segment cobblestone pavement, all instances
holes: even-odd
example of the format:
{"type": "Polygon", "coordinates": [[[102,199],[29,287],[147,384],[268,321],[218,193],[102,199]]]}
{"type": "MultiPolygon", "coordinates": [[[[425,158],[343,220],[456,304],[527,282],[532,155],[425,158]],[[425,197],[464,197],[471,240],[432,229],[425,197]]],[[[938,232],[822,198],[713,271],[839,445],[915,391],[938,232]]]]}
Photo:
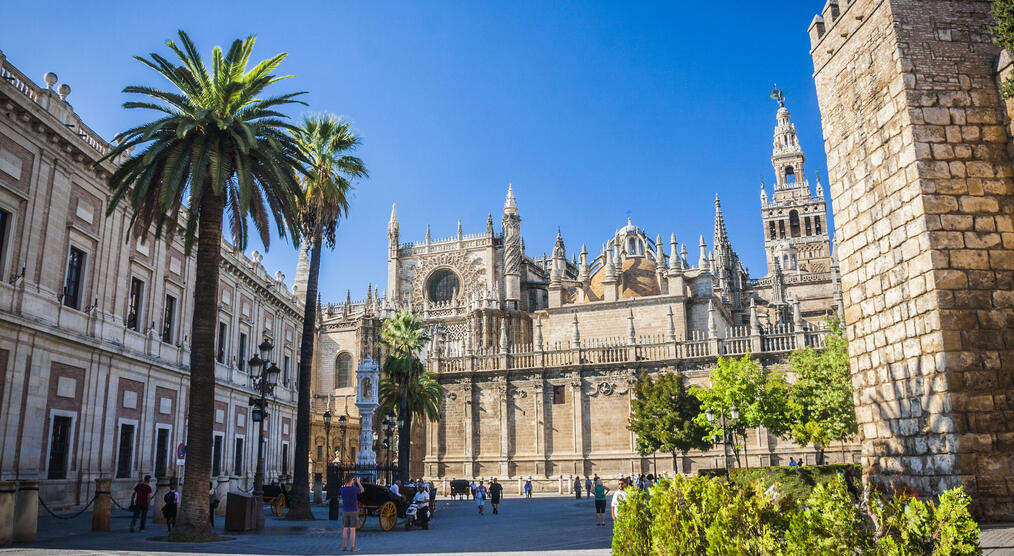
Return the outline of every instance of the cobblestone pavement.
{"type": "MultiPolygon", "coordinates": [[[[459,556],[474,554],[509,554],[524,552],[602,556],[609,554],[612,527],[595,527],[592,500],[543,495],[531,500],[505,498],[500,515],[488,515],[478,516],[474,502],[439,500],[430,530],[405,531],[402,525],[390,532],[381,532],[376,517],[371,517],[358,539],[363,554],[452,554],[459,556]]],[[[121,510],[114,510],[112,531],[108,533],[90,533],[90,513],[68,521],[47,517],[39,518],[39,540],[31,545],[22,545],[0,550],[0,554],[63,555],[123,554],[128,553],[170,554],[175,553],[246,554],[341,554],[338,521],[328,521],[326,508],[316,506],[313,511],[319,520],[311,522],[288,522],[269,516],[265,517],[266,529],[259,533],[222,533],[234,538],[223,542],[184,544],[153,540],[164,533],[164,525],[150,524],[145,532],[128,533],[129,515],[121,510]]],[[[982,545],[985,556],[1014,555],[1014,524],[983,526],[982,545]]],[[[221,532],[223,518],[216,518],[216,529],[221,532]]]]}
{"type": "MultiPolygon", "coordinates": [[[[478,516],[474,502],[438,499],[437,508],[429,530],[405,531],[401,521],[396,529],[389,532],[380,531],[376,516],[369,518],[366,527],[356,537],[362,554],[453,554],[460,556],[471,554],[506,554],[526,551],[553,554],[608,555],[611,541],[611,527],[595,527],[593,501],[559,496],[542,496],[529,500],[508,497],[502,502],[500,515],[493,515],[487,502],[486,515],[478,516]]],[[[129,514],[114,509],[111,533],[90,533],[90,513],[69,521],[40,517],[38,541],[31,545],[22,545],[0,550],[0,554],[70,555],[134,553],[295,554],[342,554],[339,521],[328,521],[326,507],[314,507],[314,514],[320,519],[310,522],[289,522],[270,516],[265,517],[266,529],[259,533],[231,533],[222,531],[223,517],[216,518],[216,530],[235,539],[212,543],[183,544],[152,540],[165,534],[164,525],[149,524],[145,532],[129,533],[129,514]]]]}

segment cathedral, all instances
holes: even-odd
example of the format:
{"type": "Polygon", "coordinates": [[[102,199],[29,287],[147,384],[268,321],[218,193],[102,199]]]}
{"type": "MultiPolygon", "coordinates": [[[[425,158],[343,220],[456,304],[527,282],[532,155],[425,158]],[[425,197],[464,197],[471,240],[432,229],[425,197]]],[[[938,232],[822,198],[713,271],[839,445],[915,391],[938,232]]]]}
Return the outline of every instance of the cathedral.
{"type": "MultiPolygon", "coordinates": [[[[804,177],[805,156],[780,93],[771,159],[776,177],[770,196],[762,183],[760,206],[768,273],[762,278],[751,278],[728,237],[720,203],[716,195],[713,234],[689,247],[668,233],[668,242],[628,221],[602,242],[570,251],[558,231],[551,257],[532,257],[524,249],[522,206],[509,185],[497,228],[491,215],[483,232],[464,234],[459,223],[456,237],[433,240],[428,231],[422,241],[402,242],[396,207],[392,207],[388,228],[388,276],[385,296],[370,286],[366,299],[322,306],[314,376],[315,410],[341,414],[356,422],[354,367],[367,356],[384,357],[378,341],[383,319],[399,309],[419,313],[429,330],[425,364],[445,389],[440,421],[419,426],[413,435],[412,474],[434,479],[486,477],[527,478],[552,483],[571,476],[674,471],[669,457],[662,463],[636,454],[634,437],[626,428],[634,382],[640,371],[686,373],[692,383],[705,384],[718,356],[758,355],[765,364],[779,365],[796,347],[823,345],[825,316],[839,309],[841,300],[823,190],[819,177],[813,188],[804,177]]],[[[786,463],[791,455],[813,457],[812,449],[799,447],[756,430],[751,432],[746,452],[751,466],[786,463]]],[[[687,455],[678,471],[722,466],[720,449],[687,455]]],[[[353,454],[358,432],[337,443],[317,435],[316,441],[353,454]]]]}

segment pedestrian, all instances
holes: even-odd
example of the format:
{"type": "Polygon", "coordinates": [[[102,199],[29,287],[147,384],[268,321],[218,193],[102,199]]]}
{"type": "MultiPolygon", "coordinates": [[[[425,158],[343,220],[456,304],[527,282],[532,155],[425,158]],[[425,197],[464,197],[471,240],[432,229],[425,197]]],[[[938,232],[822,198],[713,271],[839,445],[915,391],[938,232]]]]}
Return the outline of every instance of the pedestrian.
{"type": "Polygon", "coordinates": [[[487,496],[487,490],[483,485],[483,481],[480,481],[475,490],[474,497],[476,501],[479,515],[483,515],[484,511],[484,506],[485,500],[487,496]]]}
{"type": "Polygon", "coordinates": [[[532,497],[532,493],[533,489],[531,480],[530,479],[525,482],[524,487],[525,495],[527,499],[531,499],[532,497]]]}
{"type": "Polygon", "coordinates": [[[576,498],[576,499],[580,499],[581,497],[581,484],[580,477],[576,477],[574,481],[574,490],[576,498]]]}
{"type": "Polygon", "coordinates": [[[140,531],[145,531],[147,513],[149,508],[150,498],[152,494],[152,489],[148,483],[151,479],[150,475],[145,475],[142,481],[135,485],[131,498],[132,519],[130,525],[130,532],[134,532],[135,524],[140,516],[140,531]]]}
{"type": "Polygon", "coordinates": [[[210,487],[209,496],[209,520],[213,529],[214,526],[214,519],[215,511],[220,502],[219,500],[213,483],[209,482],[210,487]]]}
{"type": "Polygon", "coordinates": [[[797,465],[796,460],[793,458],[795,457],[790,457],[790,461],[788,465],[791,467],[796,467],[797,465]]]}
{"type": "Polygon", "coordinates": [[[402,496],[400,489],[401,487],[401,480],[396,480],[393,485],[390,486],[390,491],[398,497],[401,498],[402,496]]]}
{"type": "Polygon", "coordinates": [[[469,483],[470,491],[472,495],[474,501],[476,494],[476,485],[474,481],[474,480],[469,483]]]}
{"type": "Polygon", "coordinates": [[[163,497],[164,503],[162,511],[166,522],[168,533],[175,527],[180,496],[174,479],[170,484],[169,489],[163,497]]]}
{"type": "Polygon", "coordinates": [[[609,490],[602,483],[600,479],[596,478],[594,486],[594,494],[596,517],[596,526],[605,526],[605,519],[606,497],[609,490]]]}
{"type": "Polygon", "coordinates": [[[611,506],[611,515],[615,526],[615,521],[618,515],[618,510],[620,503],[626,499],[627,495],[625,489],[629,484],[626,479],[620,479],[617,491],[613,495],[611,506]]]}
{"type": "Polygon", "coordinates": [[[493,514],[498,514],[498,511],[503,489],[502,485],[498,483],[497,479],[493,477],[492,483],[489,488],[491,503],[493,514]]]}
{"type": "Polygon", "coordinates": [[[342,507],[341,505],[343,551],[350,551],[355,552],[360,550],[356,545],[356,530],[359,520],[358,495],[364,491],[360,478],[349,475],[340,492],[342,507]]]}
{"type": "Polygon", "coordinates": [[[585,478],[585,489],[587,497],[591,498],[592,497],[593,485],[592,481],[587,475],[585,478]]]}

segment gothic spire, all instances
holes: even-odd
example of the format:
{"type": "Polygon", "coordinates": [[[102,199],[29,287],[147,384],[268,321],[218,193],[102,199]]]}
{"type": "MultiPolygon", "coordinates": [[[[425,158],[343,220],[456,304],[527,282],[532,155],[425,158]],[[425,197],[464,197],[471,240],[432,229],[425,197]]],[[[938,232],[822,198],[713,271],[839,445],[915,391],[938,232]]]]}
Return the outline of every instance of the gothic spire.
{"type": "Polygon", "coordinates": [[[556,237],[553,250],[553,259],[565,259],[565,248],[560,228],[558,226],[558,231],[556,237]]]}
{"type": "Polygon", "coordinates": [[[493,224],[491,213],[489,214],[488,214],[486,230],[487,235],[490,236],[494,235],[493,224]]]}
{"type": "Polygon", "coordinates": [[[698,268],[703,269],[710,269],[709,258],[707,252],[707,247],[703,235],[701,235],[699,241],[700,254],[698,264],[698,268]]]}
{"type": "Polygon", "coordinates": [[[459,219],[458,218],[457,225],[457,239],[460,241],[463,237],[461,220],[459,219]]]}
{"type": "Polygon", "coordinates": [[[509,184],[508,191],[506,197],[504,208],[505,212],[508,212],[508,209],[512,209],[516,213],[517,209],[516,199],[512,188],[512,184],[509,184]]]}
{"type": "Polygon", "coordinates": [[[721,247],[723,248],[729,243],[721,207],[719,196],[716,193],[715,200],[715,210],[714,233],[714,244],[716,249],[721,247]]]}

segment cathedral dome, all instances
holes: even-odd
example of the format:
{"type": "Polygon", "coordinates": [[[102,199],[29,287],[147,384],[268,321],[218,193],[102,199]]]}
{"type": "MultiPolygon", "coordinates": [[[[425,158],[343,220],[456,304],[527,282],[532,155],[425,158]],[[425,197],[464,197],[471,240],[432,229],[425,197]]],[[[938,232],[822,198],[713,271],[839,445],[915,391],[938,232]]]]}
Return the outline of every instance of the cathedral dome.
{"type": "MultiPolygon", "coordinates": [[[[620,283],[623,287],[620,298],[633,298],[660,295],[661,293],[656,276],[656,270],[655,263],[646,257],[640,256],[625,258],[618,272],[620,283]]],[[[596,301],[603,299],[605,270],[601,268],[591,277],[589,289],[589,300],[596,301]]]]}

